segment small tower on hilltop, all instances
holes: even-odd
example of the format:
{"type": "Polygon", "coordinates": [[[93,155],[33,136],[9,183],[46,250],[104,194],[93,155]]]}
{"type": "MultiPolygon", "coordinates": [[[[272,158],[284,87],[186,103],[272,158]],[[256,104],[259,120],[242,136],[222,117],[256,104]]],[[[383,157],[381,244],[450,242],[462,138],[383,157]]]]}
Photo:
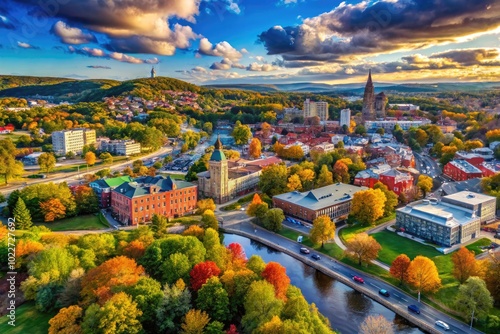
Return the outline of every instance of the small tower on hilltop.
{"type": "Polygon", "coordinates": [[[151,78],[155,78],[156,76],[156,72],[154,68],[155,67],[152,67],[151,72],[151,78]]]}

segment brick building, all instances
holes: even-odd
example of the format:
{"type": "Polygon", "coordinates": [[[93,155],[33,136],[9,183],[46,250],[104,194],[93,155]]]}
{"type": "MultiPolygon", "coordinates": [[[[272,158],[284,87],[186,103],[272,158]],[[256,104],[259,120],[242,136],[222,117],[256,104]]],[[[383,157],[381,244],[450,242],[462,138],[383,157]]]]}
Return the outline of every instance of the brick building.
{"type": "Polygon", "coordinates": [[[169,177],[157,176],[154,177],[148,176],[136,178],[133,182],[127,182],[112,190],[111,195],[111,206],[113,214],[117,220],[127,225],[136,225],[141,222],[146,222],[152,219],[153,214],[160,214],[172,218],[181,216],[195,212],[197,200],[197,186],[189,182],[174,180],[169,177]]]}
{"type": "Polygon", "coordinates": [[[410,173],[406,173],[399,171],[395,169],[392,169],[387,171],[380,174],[379,177],[379,181],[388,187],[388,189],[399,195],[402,193],[405,193],[409,191],[413,188],[414,178],[410,173]]]}
{"type": "Polygon", "coordinates": [[[456,181],[461,181],[468,180],[474,178],[479,178],[483,176],[481,170],[464,160],[452,160],[443,167],[443,173],[451,178],[456,181]]]}
{"type": "Polygon", "coordinates": [[[297,191],[287,193],[273,196],[273,203],[274,207],[282,209],[286,215],[292,216],[308,222],[312,222],[318,217],[322,215],[327,215],[334,221],[342,217],[346,217],[351,211],[351,204],[353,196],[356,192],[368,189],[365,187],[360,187],[342,183],[338,183],[327,186],[302,193],[297,191]]]}
{"type": "Polygon", "coordinates": [[[111,190],[117,187],[126,182],[132,182],[132,178],[129,176],[121,176],[121,177],[102,179],[97,180],[92,182],[88,185],[93,189],[98,198],[99,204],[101,208],[106,208],[110,207],[111,203],[111,190]]]}

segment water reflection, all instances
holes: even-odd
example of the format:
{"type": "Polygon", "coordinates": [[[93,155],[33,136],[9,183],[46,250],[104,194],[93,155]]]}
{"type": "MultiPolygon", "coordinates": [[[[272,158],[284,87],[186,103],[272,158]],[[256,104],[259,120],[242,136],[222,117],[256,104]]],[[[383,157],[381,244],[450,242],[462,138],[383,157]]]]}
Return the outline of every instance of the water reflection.
{"type": "Polygon", "coordinates": [[[387,319],[395,324],[395,333],[415,334],[423,332],[417,328],[411,327],[407,321],[388,309],[360,293],[301,262],[292,257],[259,243],[243,237],[227,234],[224,239],[225,245],[236,242],[242,245],[248,258],[254,254],[262,257],[265,262],[274,261],[283,265],[286,269],[292,284],[300,288],[304,296],[309,303],[315,303],[321,313],[329,319],[332,328],[339,333],[357,333],[360,325],[368,315],[382,315],[387,319]]]}

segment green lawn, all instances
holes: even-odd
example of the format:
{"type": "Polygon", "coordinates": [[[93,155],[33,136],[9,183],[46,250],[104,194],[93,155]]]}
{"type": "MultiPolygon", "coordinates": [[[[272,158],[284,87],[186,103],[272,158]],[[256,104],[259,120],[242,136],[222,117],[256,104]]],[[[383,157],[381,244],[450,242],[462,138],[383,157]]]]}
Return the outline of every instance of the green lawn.
{"type": "Polygon", "coordinates": [[[302,244],[317,251],[335,258],[338,259],[342,259],[343,255],[343,251],[338,245],[333,242],[329,243],[325,243],[324,247],[322,249],[320,244],[313,244],[311,240],[310,240],[308,236],[294,230],[286,228],[281,228],[283,229],[277,233],[289,239],[296,241],[298,236],[301,235],[303,236],[302,244]]]}
{"type": "Polygon", "coordinates": [[[0,317],[0,333],[7,334],[47,334],[49,326],[48,321],[57,313],[44,313],[37,311],[33,302],[27,302],[16,308],[16,318],[15,327],[8,325],[9,318],[5,316],[0,317]]]}
{"type": "Polygon", "coordinates": [[[186,216],[169,220],[169,223],[172,225],[176,223],[180,223],[184,225],[188,225],[199,224],[201,220],[201,216],[197,215],[193,215],[191,216],[186,216]]]}
{"type": "Polygon", "coordinates": [[[344,243],[351,238],[360,233],[365,232],[379,225],[387,222],[395,218],[395,213],[394,213],[390,215],[390,216],[379,219],[374,225],[365,226],[358,223],[342,228],[339,232],[339,236],[344,243]]]}
{"type": "MultiPolygon", "coordinates": [[[[77,164],[58,166],[60,167],[55,167],[50,173],[59,172],[67,173],[80,171],[80,173],[85,174],[87,173],[87,165],[84,163],[80,164],[76,163],[77,164]]],[[[91,166],[88,167],[89,173],[94,172],[101,169],[111,167],[111,165],[106,165],[101,161],[97,161],[95,165],[91,166]]],[[[128,157],[124,156],[114,156],[113,159],[113,164],[120,162],[126,161],[128,157]]]]}
{"type": "Polygon", "coordinates": [[[87,215],[74,217],[61,220],[50,223],[39,224],[47,227],[54,231],[82,230],[96,230],[105,229],[109,227],[104,217],[100,213],[98,216],[94,215],[87,215]]]}
{"type": "Polygon", "coordinates": [[[157,174],[159,174],[166,177],[169,176],[173,179],[176,180],[185,180],[185,175],[181,174],[172,174],[164,172],[161,172],[157,174]]]}
{"type": "Polygon", "coordinates": [[[13,143],[17,143],[18,139],[23,135],[26,135],[30,133],[25,132],[27,133],[22,132],[24,133],[12,132],[14,133],[6,134],[0,134],[0,140],[6,139],[10,139],[13,143]]]}

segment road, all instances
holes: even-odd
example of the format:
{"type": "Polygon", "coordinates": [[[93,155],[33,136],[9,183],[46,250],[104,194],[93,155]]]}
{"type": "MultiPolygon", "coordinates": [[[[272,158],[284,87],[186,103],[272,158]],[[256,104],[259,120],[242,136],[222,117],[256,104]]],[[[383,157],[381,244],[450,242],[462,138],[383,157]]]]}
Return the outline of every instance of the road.
{"type": "Polygon", "coordinates": [[[421,154],[414,152],[415,160],[416,164],[416,168],[420,173],[425,174],[431,177],[435,178],[442,174],[442,172],[437,162],[433,159],[427,155],[421,154]]]}
{"type": "MultiPolygon", "coordinates": [[[[86,170],[83,170],[79,172],[65,173],[59,173],[51,175],[47,178],[43,179],[32,179],[26,182],[28,185],[51,182],[56,183],[66,182],[70,185],[74,185],[78,184],[81,180],[81,175],[86,174],[86,170]]],[[[112,165],[89,168],[89,171],[95,172],[96,171],[104,168],[108,168],[112,171],[121,170],[128,166],[131,167],[132,165],[132,160],[128,161],[122,162],[112,165]]],[[[0,192],[7,198],[14,190],[21,189],[25,186],[23,182],[13,182],[8,186],[1,189],[0,192]]],[[[157,151],[144,156],[137,159],[148,159],[156,157],[163,157],[172,151],[172,147],[166,146],[157,151]]]]}
{"type": "Polygon", "coordinates": [[[437,320],[441,320],[447,323],[450,327],[450,333],[482,333],[474,329],[470,330],[468,325],[448,316],[424,303],[419,303],[416,299],[397,288],[373,276],[356,270],[325,255],[321,255],[322,259],[318,261],[312,261],[310,257],[314,251],[309,255],[304,255],[299,252],[301,244],[259,227],[251,223],[245,212],[238,211],[222,212],[217,214],[223,217],[223,228],[228,232],[242,235],[266,243],[279,250],[283,251],[296,258],[308,264],[337,279],[374,299],[380,303],[415,323],[424,330],[435,333],[446,332],[433,324],[437,320]],[[421,314],[417,315],[408,312],[407,308],[411,303],[419,306],[421,314]],[[379,289],[386,289],[392,295],[389,297],[383,297],[378,294],[379,289]],[[351,279],[355,275],[362,277],[366,283],[363,284],[356,283],[351,279]]]}

